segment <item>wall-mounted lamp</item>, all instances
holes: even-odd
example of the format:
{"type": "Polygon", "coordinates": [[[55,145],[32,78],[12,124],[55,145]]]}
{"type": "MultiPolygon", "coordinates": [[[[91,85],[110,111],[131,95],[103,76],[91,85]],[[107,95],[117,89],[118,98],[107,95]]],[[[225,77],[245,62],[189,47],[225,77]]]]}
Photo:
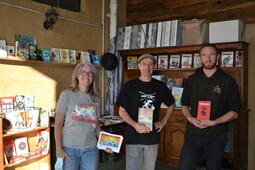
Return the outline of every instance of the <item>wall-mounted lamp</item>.
{"type": "Polygon", "coordinates": [[[45,14],[46,18],[46,19],[43,23],[43,25],[46,30],[50,28],[51,30],[54,23],[55,24],[59,15],[56,10],[52,9],[48,9],[50,10],[47,10],[45,14]]]}

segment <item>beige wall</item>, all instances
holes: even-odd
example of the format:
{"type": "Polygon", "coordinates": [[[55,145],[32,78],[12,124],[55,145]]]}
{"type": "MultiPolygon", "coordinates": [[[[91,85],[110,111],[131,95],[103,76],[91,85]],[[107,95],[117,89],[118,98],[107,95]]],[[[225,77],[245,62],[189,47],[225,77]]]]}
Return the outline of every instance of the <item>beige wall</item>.
{"type": "MultiPolygon", "coordinates": [[[[57,9],[60,16],[96,25],[97,26],[90,26],[75,22],[68,21],[64,19],[58,19],[52,30],[45,30],[42,25],[45,18],[44,14],[37,13],[26,10],[4,5],[0,3],[0,19],[1,23],[0,30],[0,40],[6,40],[8,45],[14,45],[14,37],[15,33],[19,34],[32,36],[37,38],[37,43],[39,48],[48,48],[52,47],[61,48],[65,48],[79,50],[95,49],[98,54],[102,54],[102,39],[101,16],[101,0],[81,0],[81,12],[79,13],[61,9],[57,9]]],[[[30,94],[36,96],[35,105],[47,109],[57,106],[56,103],[60,92],[68,87],[71,82],[71,75],[75,65],[68,65],[46,64],[38,62],[23,62],[0,60],[0,77],[1,81],[0,86],[0,96],[9,96],[26,94],[30,94]]],[[[0,2],[5,2],[44,13],[50,8],[50,6],[28,0],[1,0],[0,2]]]]}
{"type": "Polygon", "coordinates": [[[255,135],[254,131],[255,127],[255,102],[254,98],[255,94],[255,88],[254,90],[255,84],[255,56],[255,37],[254,33],[255,29],[255,24],[246,24],[245,27],[245,32],[244,37],[245,41],[249,43],[249,51],[248,68],[249,66],[248,73],[248,108],[250,109],[249,116],[249,138],[248,136],[249,141],[248,148],[249,146],[248,153],[248,170],[255,170],[255,135]]]}
{"type": "MultiPolygon", "coordinates": [[[[45,16],[41,14],[25,10],[0,4],[0,16],[1,20],[0,39],[6,39],[8,44],[14,44],[14,35],[15,33],[27,35],[37,37],[38,48],[51,48],[49,47],[66,48],[80,50],[95,49],[99,55],[101,52],[101,1],[99,0],[90,1],[86,0],[81,0],[81,12],[79,13],[66,10],[62,9],[57,9],[60,16],[68,18],[97,25],[98,26],[90,26],[78,23],[65,20],[59,18],[54,26],[52,30],[45,30],[42,25],[44,20],[45,20],[45,16]]],[[[1,2],[5,2],[13,4],[38,11],[43,13],[50,8],[50,6],[28,0],[1,0],[1,2]]]]}

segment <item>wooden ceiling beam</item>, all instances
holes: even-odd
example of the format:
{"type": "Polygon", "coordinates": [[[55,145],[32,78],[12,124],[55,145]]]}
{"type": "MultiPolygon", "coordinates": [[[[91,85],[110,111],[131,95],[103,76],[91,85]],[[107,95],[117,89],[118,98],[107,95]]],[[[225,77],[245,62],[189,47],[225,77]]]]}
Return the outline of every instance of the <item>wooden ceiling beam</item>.
{"type": "Polygon", "coordinates": [[[170,20],[174,19],[178,19],[187,20],[196,18],[199,19],[205,19],[209,22],[214,21],[226,20],[235,19],[240,19],[246,22],[255,22],[255,1],[247,0],[194,0],[192,1],[186,0],[129,0],[127,2],[127,25],[139,24],[153,22],[170,20]]]}

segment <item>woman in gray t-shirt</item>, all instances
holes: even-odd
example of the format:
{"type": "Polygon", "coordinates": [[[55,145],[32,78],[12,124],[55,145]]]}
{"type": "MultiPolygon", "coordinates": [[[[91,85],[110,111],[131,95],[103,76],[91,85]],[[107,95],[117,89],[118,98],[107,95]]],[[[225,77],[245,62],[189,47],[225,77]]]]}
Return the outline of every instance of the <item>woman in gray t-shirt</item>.
{"type": "Polygon", "coordinates": [[[90,64],[78,64],[74,70],[72,77],[72,87],[62,92],[59,99],[56,111],[55,126],[55,130],[56,152],[58,158],[63,158],[63,170],[96,170],[98,165],[98,150],[96,146],[97,142],[97,135],[100,131],[100,127],[99,127],[97,122],[98,118],[98,109],[99,103],[98,92],[96,82],[97,77],[95,69],[93,65],[89,63],[90,64]]]}

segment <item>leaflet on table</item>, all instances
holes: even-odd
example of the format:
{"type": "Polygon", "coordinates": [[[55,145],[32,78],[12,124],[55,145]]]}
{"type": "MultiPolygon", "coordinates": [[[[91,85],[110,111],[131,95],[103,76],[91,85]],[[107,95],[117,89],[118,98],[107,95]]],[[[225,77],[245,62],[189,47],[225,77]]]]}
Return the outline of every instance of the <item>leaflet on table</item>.
{"type": "Polygon", "coordinates": [[[99,135],[99,137],[97,145],[98,149],[102,149],[103,150],[107,148],[113,149],[111,150],[114,152],[119,153],[123,139],[124,138],[120,135],[113,134],[103,131],[101,131],[99,135]]]}

